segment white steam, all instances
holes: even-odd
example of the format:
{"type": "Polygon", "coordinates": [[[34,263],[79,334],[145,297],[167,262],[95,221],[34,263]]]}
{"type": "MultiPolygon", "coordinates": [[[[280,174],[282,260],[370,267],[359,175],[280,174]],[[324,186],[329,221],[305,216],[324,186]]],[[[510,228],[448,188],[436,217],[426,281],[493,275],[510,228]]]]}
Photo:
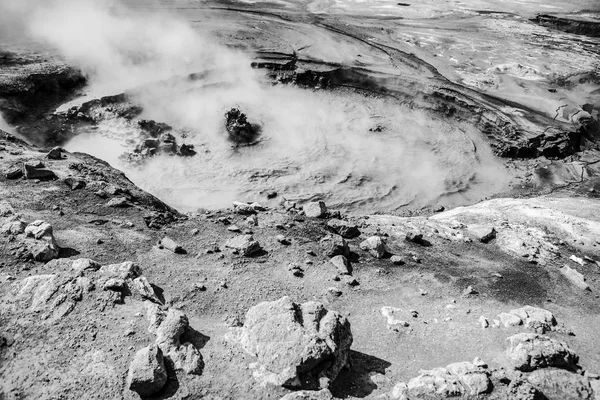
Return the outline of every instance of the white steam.
{"type": "Polygon", "coordinates": [[[393,102],[334,92],[316,92],[290,87],[273,87],[262,83],[250,66],[249,57],[219,45],[211,36],[199,33],[186,22],[167,13],[134,12],[115,2],[110,4],[84,0],[34,1],[20,7],[20,0],[7,0],[12,13],[20,16],[32,36],[51,45],[88,75],[97,94],[114,94],[138,87],[136,100],[145,108],[142,117],[190,129],[185,142],[195,144],[198,154],[191,158],[156,156],[142,169],[133,169],[116,158],[124,149],[127,131],[122,122],[106,121],[97,130],[76,137],[66,148],[94,154],[123,169],[135,183],[182,210],[226,207],[234,200],[263,200],[265,191],[274,190],[291,199],[324,198],[332,205],[364,212],[395,210],[402,205],[425,206],[441,201],[445,206],[474,201],[503,189],[509,180],[506,172],[483,143],[473,143],[481,140],[473,128],[455,126],[442,120],[434,120],[426,113],[402,107],[393,102]],[[238,105],[251,121],[263,125],[262,144],[233,152],[224,132],[224,111],[238,105]],[[205,74],[203,79],[194,82],[166,79],[194,72],[205,74]],[[368,132],[379,124],[385,127],[384,132],[368,132]]]}

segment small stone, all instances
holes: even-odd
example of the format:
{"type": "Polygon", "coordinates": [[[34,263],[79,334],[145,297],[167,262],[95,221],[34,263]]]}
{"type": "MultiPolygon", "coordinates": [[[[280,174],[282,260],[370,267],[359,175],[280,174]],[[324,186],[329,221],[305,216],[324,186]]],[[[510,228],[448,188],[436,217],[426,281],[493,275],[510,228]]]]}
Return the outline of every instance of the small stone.
{"type": "Polygon", "coordinates": [[[580,265],[580,266],[584,266],[585,264],[584,260],[581,258],[574,255],[572,255],[569,257],[569,261],[570,260],[580,265]]]}
{"type": "Polygon", "coordinates": [[[342,291],[339,289],[335,287],[329,287],[326,291],[336,297],[340,297],[342,295],[342,291]]]}
{"type": "Polygon", "coordinates": [[[190,233],[190,234],[194,236],[198,235],[200,231],[198,230],[200,229],[195,228],[191,230],[190,233]]]}
{"type": "Polygon", "coordinates": [[[518,316],[514,314],[508,313],[499,313],[498,318],[504,327],[512,327],[521,325],[523,323],[522,319],[518,316]]]}
{"type": "Polygon", "coordinates": [[[48,159],[55,160],[59,160],[63,159],[62,153],[63,151],[64,150],[60,147],[55,147],[49,151],[46,156],[48,159]]]}
{"type": "Polygon", "coordinates": [[[479,241],[483,243],[487,243],[496,237],[496,231],[494,227],[485,225],[469,225],[467,228],[467,232],[470,236],[479,241]]]}
{"type": "Polygon", "coordinates": [[[281,244],[285,245],[289,245],[292,243],[283,235],[277,235],[276,240],[281,244]]]}
{"type": "Polygon", "coordinates": [[[479,320],[478,318],[478,322],[483,329],[484,327],[484,329],[489,327],[489,323],[488,319],[483,316],[480,316],[479,320]]]}
{"type": "Polygon", "coordinates": [[[23,177],[23,172],[22,168],[14,167],[9,169],[4,174],[7,179],[14,180],[23,177]]]}
{"type": "Polygon", "coordinates": [[[225,247],[233,249],[238,251],[244,256],[250,257],[256,255],[262,251],[260,244],[255,240],[252,235],[239,235],[234,238],[230,239],[226,242],[225,247]]]}
{"type": "Polygon", "coordinates": [[[276,191],[271,191],[269,192],[268,192],[266,196],[268,199],[272,199],[277,197],[277,195],[278,195],[276,191]]]}
{"type": "Polygon", "coordinates": [[[473,286],[469,285],[463,292],[463,296],[467,296],[480,294],[479,293],[479,292],[473,288],[473,286]]]}
{"type": "Polygon", "coordinates": [[[127,198],[123,197],[116,197],[112,199],[105,205],[108,207],[121,208],[130,207],[131,205],[127,200],[127,198]]]}
{"type": "Polygon", "coordinates": [[[186,252],[185,251],[181,245],[180,245],[172,239],[168,237],[163,237],[165,238],[161,239],[160,243],[164,248],[173,252],[174,253],[179,254],[183,254],[186,252]]]}
{"type": "Polygon", "coordinates": [[[379,259],[383,258],[387,251],[384,240],[379,236],[372,236],[360,243],[360,249],[368,252],[374,257],[379,259]]]}
{"type": "Polygon", "coordinates": [[[319,201],[315,202],[311,202],[304,205],[303,209],[306,216],[312,218],[324,218],[327,214],[327,207],[323,201],[319,201]]]}
{"type": "Polygon", "coordinates": [[[354,286],[358,286],[359,284],[358,280],[353,277],[348,275],[344,275],[344,283],[349,286],[354,287],[354,286]]]}
{"type": "Polygon", "coordinates": [[[241,230],[237,225],[233,224],[228,227],[227,230],[231,232],[235,232],[237,233],[241,232],[241,230]]]}
{"type": "Polygon", "coordinates": [[[104,291],[109,291],[107,290],[122,292],[126,290],[127,286],[124,279],[119,278],[110,278],[104,283],[103,288],[104,291]]]}
{"type": "Polygon", "coordinates": [[[351,265],[345,256],[339,255],[336,256],[330,259],[330,263],[334,265],[339,273],[343,275],[351,275],[352,273],[352,269],[351,265]]]}
{"type": "Polygon", "coordinates": [[[405,263],[401,256],[395,255],[391,257],[390,260],[394,265],[404,265],[405,263]]]}
{"type": "Polygon", "coordinates": [[[422,234],[415,232],[408,232],[405,237],[406,240],[413,243],[423,246],[429,246],[430,244],[428,241],[423,238],[423,234],[422,234]]]}

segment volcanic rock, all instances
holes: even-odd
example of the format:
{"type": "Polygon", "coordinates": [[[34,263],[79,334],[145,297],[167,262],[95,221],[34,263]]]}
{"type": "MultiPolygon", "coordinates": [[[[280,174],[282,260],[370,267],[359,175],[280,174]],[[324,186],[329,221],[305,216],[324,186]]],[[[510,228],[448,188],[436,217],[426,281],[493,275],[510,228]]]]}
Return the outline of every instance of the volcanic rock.
{"type": "Polygon", "coordinates": [[[246,115],[236,108],[233,108],[225,113],[225,126],[229,136],[229,140],[238,145],[246,145],[253,144],[260,134],[260,130],[259,126],[251,124],[247,119],[246,115]]]}
{"type": "Polygon", "coordinates": [[[239,235],[229,240],[225,243],[225,247],[233,249],[237,251],[244,256],[250,257],[256,255],[262,251],[262,249],[258,241],[254,240],[253,235],[239,235]]]}
{"type": "Polygon", "coordinates": [[[54,147],[48,152],[46,156],[48,159],[55,160],[59,160],[63,159],[62,153],[63,151],[61,147],[54,147]]]}
{"type": "Polygon", "coordinates": [[[75,190],[82,189],[86,186],[86,182],[84,180],[71,177],[68,177],[64,179],[65,184],[72,190],[75,190]]]}
{"type": "Polygon", "coordinates": [[[360,236],[360,232],[356,225],[349,222],[337,219],[330,219],[327,223],[327,227],[332,231],[347,239],[351,239],[360,236]]]}
{"type": "Polygon", "coordinates": [[[547,367],[556,367],[575,371],[579,368],[577,365],[579,358],[567,345],[557,340],[541,335],[530,333],[521,333],[510,337],[506,340],[507,344],[507,355],[513,368],[525,372],[547,367]]]}
{"type": "Polygon", "coordinates": [[[327,214],[327,207],[323,201],[319,201],[315,202],[311,202],[304,205],[303,209],[306,216],[312,218],[324,218],[327,214]]]}
{"type": "Polygon", "coordinates": [[[360,243],[359,247],[363,250],[368,252],[375,258],[379,259],[383,258],[387,251],[384,240],[379,236],[372,236],[360,243]]]}
{"type": "Polygon", "coordinates": [[[141,397],[151,396],[157,393],[163,388],[167,381],[167,373],[164,365],[163,354],[160,348],[155,345],[151,345],[141,349],[136,353],[133,360],[130,365],[127,380],[128,388],[138,393],[141,397]]]}
{"type": "Polygon", "coordinates": [[[350,324],[345,317],[336,312],[329,311],[319,302],[310,302],[299,304],[295,303],[287,296],[276,301],[260,303],[247,311],[244,325],[239,332],[240,343],[246,351],[259,359],[254,375],[259,380],[286,387],[298,388],[302,386],[326,388],[336,378],[343,367],[347,364],[352,338],[350,324]]]}
{"type": "Polygon", "coordinates": [[[52,171],[44,167],[44,165],[40,163],[24,163],[24,174],[26,179],[52,180],[57,178],[56,174],[52,171]]]}
{"type": "Polygon", "coordinates": [[[350,251],[347,242],[341,237],[337,235],[328,235],[320,240],[320,245],[322,249],[325,256],[330,258],[339,255],[341,255],[345,257],[349,257],[350,251]]]}
{"type": "Polygon", "coordinates": [[[23,175],[23,171],[21,168],[17,167],[13,167],[5,171],[5,177],[12,180],[21,178],[23,175]]]}

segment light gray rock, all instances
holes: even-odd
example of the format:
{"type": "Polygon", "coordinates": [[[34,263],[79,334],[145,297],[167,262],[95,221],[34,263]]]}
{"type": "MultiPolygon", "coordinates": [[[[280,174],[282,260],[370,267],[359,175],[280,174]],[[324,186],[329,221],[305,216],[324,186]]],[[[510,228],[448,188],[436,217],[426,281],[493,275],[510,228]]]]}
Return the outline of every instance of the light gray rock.
{"type": "Polygon", "coordinates": [[[129,389],[136,392],[143,397],[151,396],[157,394],[165,385],[167,381],[167,372],[164,365],[163,355],[161,349],[155,345],[150,346],[140,349],[135,355],[133,360],[130,365],[127,380],[127,385],[129,389]]]}
{"type": "Polygon", "coordinates": [[[133,288],[140,294],[142,298],[153,301],[157,303],[163,303],[157,296],[153,288],[145,276],[140,276],[132,280],[133,288]]]}
{"type": "Polygon", "coordinates": [[[234,211],[235,213],[243,215],[251,215],[255,214],[259,211],[264,211],[267,209],[258,203],[247,203],[235,201],[233,203],[234,211]]]}
{"type": "Polygon", "coordinates": [[[345,257],[341,255],[338,255],[330,259],[330,261],[336,268],[338,272],[339,273],[343,275],[351,275],[352,273],[352,268],[350,263],[345,257]]]}
{"type": "Polygon", "coordinates": [[[383,258],[387,251],[386,249],[385,242],[380,236],[372,236],[360,243],[359,247],[362,250],[369,252],[370,255],[378,259],[383,258]]]}
{"type": "Polygon", "coordinates": [[[290,393],[281,398],[280,400],[333,400],[334,398],[329,389],[326,388],[318,391],[304,390],[290,393]]]}
{"type": "Polygon", "coordinates": [[[255,255],[259,253],[262,249],[258,241],[254,240],[253,235],[239,235],[229,240],[225,243],[225,247],[233,249],[237,251],[244,256],[250,257],[255,255]]]}
{"type": "Polygon", "coordinates": [[[40,220],[36,220],[28,225],[27,226],[24,231],[27,237],[32,237],[37,240],[45,238],[49,239],[54,240],[52,226],[48,223],[44,221],[40,220]]]}
{"type": "Polygon", "coordinates": [[[557,367],[574,371],[578,369],[577,364],[580,358],[565,344],[557,340],[548,337],[533,333],[521,333],[510,337],[506,340],[507,346],[507,355],[511,366],[516,369],[525,372],[547,367],[557,367]]]}
{"type": "Polygon", "coordinates": [[[0,217],[6,217],[14,214],[14,210],[10,203],[6,202],[7,201],[3,201],[1,202],[0,203],[0,217]]]}
{"type": "Polygon", "coordinates": [[[202,356],[198,349],[191,343],[182,341],[182,336],[189,328],[189,322],[187,317],[182,311],[171,308],[156,330],[157,337],[155,342],[172,360],[176,369],[182,370],[189,374],[201,374],[204,365],[202,356]]]}
{"type": "Polygon", "coordinates": [[[260,381],[291,388],[299,388],[303,382],[308,381],[324,389],[336,378],[343,367],[347,364],[352,338],[350,324],[346,318],[336,312],[329,311],[319,302],[309,302],[302,304],[294,303],[288,296],[275,301],[261,303],[249,309],[246,315],[244,326],[239,329],[239,340],[245,350],[259,359],[252,375],[260,381]]]}
{"type": "Polygon", "coordinates": [[[315,202],[311,202],[304,205],[303,209],[306,216],[312,218],[324,218],[327,214],[327,207],[323,201],[319,201],[315,202]]]}
{"type": "Polygon", "coordinates": [[[25,232],[26,225],[27,224],[18,217],[9,217],[2,226],[1,231],[3,234],[10,235],[17,235],[25,232]]]}
{"type": "Polygon", "coordinates": [[[592,389],[588,378],[572,372],[561,369],[551,368],[543,368],[534,371],[527,375],[527,381],[543,394],[549,400],[586,400],[594,398],[592,389]]]}
{"type": "Polygon", "coordinates": [[[393,255],[390,259],[391,262],[395,265],[401,265],[405,264],[405,262],[402,257],[397,255],[393,255]]]}
{"type": "Polygon", "coordinates": [[[527,305],[520,308],[511,310],[510,313],[516,315],[523,320],[525,326],[536,331],[538,333],[544,333],[553,329],[557,324],[556,319],[550,311],[540,308],[527,305]]]}
{"type": "Polygon", "coordinates": [[[512,313],[501,313],[497,316],[500,321],[504,327],[513,327],[518,326],[523,324],[523,322],[522,318],[517,315],[511,312],[512,313]]]}
{"type": "Polygon", "coordinates": [[[392,393],[397,399],[417,397],[433,398],[463,396],[470,398],[481,395],[490,391],[492,387],[486,364],[479,359],[476,359],[472,362],[463,362],[450,364],[444,368],[436,368],[432,370],[421,371],[421,375],[410,380],[406,386],[400,384],[395,387],[392,393]]]}
{"type": "Polygon", "coordinates": [[[172,252],[177,254],[181,254],[185,253],[183,247],[172,239],[168,237],[163,237],[165,238],[161,239],[160,244],[166,249],[172,251],[172,252]]]}
{"type": "Polygon", "coordinates": [[[124,280],[120,278],[110,278],[104,283],[103,288],[104,292],[105,291],[109,290],[121,292],[125,291],[127,287],[125,280],[124,280]]]}
{"type": "Polygon", "coordinates": [[[485,225],[480,225],[475,224],[467,226],[467,232],[470,237],[483,243],[487,243],[496,237],[496,231],[493,226],[485,225]]]}
{"type": "Polygon", "coordinates": [[[123,279],[134,279],[142,274],[141,268],[136,264],[130,261],[126,261],[118,264],[111,264],[106,266],[102,266],[99,270],[100,273],[106,275],[113,277],[119,277],[123,279]]]}
{"type": "Polygon", "coordinates": [[[107,207],[121,208],[130,207],[131,205],[128,201],[126,197],[121,196],[119,197],[115,197],[113,198],[108,202],[106,204],[107,207]]]}
{"type": "Polygon", "coordinates": [[[584,275],[580,273],[576,270],[571,268],[567,265],[565,265],[559,269],[562,274],[574,285],[578,287],[579,289],[584,290],[591,290],[589,286],[585,281],[584,275]]]}
{"type": "Polygon", "coordinates": [[[101,265],[97,262],[91,259],[86,258],[82,258],[80,259],[74,260],[71,265],[71,269],[75,271],[81,272],[86,271],[96,271],[100,269],[101,265]]]}

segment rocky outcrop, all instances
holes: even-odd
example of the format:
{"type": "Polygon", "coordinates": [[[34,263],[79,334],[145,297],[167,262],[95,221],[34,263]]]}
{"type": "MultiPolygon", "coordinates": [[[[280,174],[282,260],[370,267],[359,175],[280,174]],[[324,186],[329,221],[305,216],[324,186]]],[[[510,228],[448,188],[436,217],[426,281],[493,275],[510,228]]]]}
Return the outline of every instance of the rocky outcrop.
{"type": "Polygon", "coordinates": [[[13,249],[18,257],[24,260],[32,259],[36,261],[45,262],[49,261],[58,257],[59,253],[59,248],[53,234],[52,226],[48,223],[41,220],[37,220],[27,225],[19,216],[11,216],[5,220],[0,231],[5,235],[10,235],[14,237],[13,249]]]}
{"type": "Polygon", "coordinates": [[[573,371],[577,371],[579,358],[567,345],[560,341],[536,334],[530,333],[521,333],[510,337],[506,340],[507,344],[507,348],[506,353],[510,364],[514,369],[526,372],[535,370],[539,368],[552,367],[557,367],[573,371]]]}
{"type": "Polygon", "coordinates": [[[320,303],[310,302],[300,304],[293,302],[288,296],[275,301],[261,303],[248,310],[243,327],[234,329],[238,339],[244,349],[258,359],[253,375],[260,381],[291,388],[327,388],[331,381],[335,380],[343,367],[347,365],[352,338],[349,321],[337,312],[329,311],[320,303]]]}
{"type": "Polygon", "coordinates": [[[540,392],[549,400],[583,400],[594,399],[594,394],[589,379],[579,374],[574,373],[562,369],[550,368],[542,368],[529,373],[526,378],[528,382],[540,392]]]}
{"type": "Polygon", "coordinates": [[[472,398],[482,395],[491,391],[492,385],[490,378],[490,374],[485,363],[481,359],[476,359],[472,362],[462,362],[450,364],[444,368],[436,368],[432,370],[421,371],[420,375],[406,383],[401,382],[397,384],[392,391],[391,398],[398,400],[405,400],[409,398],[440,398],[461,397],[472,398]]]}

